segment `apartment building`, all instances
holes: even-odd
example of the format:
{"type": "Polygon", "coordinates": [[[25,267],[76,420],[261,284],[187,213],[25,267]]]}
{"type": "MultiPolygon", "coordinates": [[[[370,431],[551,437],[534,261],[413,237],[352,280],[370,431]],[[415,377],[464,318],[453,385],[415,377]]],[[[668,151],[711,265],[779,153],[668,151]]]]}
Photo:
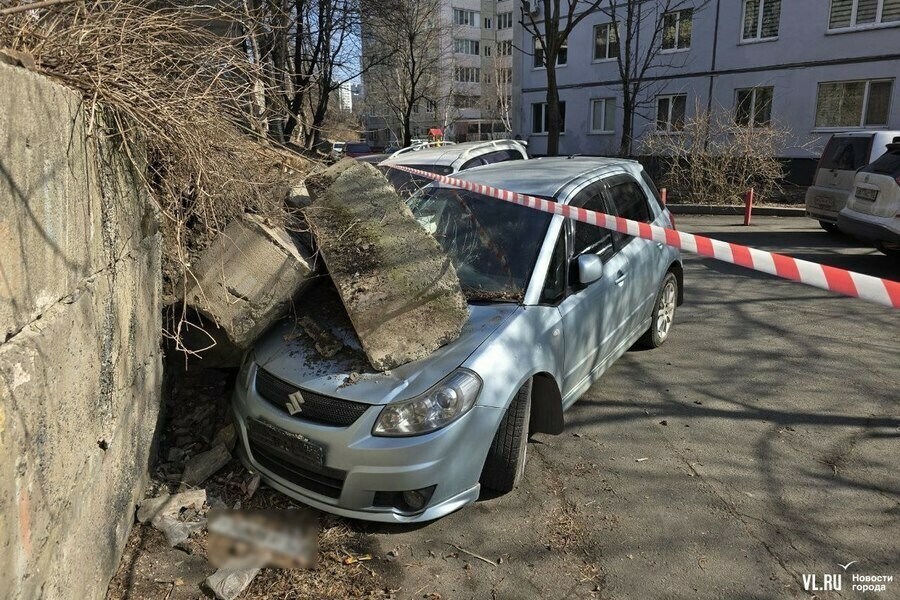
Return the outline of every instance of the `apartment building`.
{"type": "MultiPolygon", "coordinates": [[[[658,67],[649,73],[650,93],[635,120],[634,137],[678,134],[681,123],[698,109],[729,111],[738,122],[762,127],[774,122],[791,130],[791,141],[781,149],[781,156],[803,162],[817,156],[831,132],[869,128],[900,129],[900,101],[897,81],[900,77],[900,0],[713,0],[666,16],[666,29],[658,67]]],[[[622,128],[621,86],[616,57],[621,50],[609,17],[601,11],[586,17],[573,31],[568,42],[568,50],[557,70],[564,122],[560,153],[598,155],[617,154],[622,128]]],[[[545,116],[546,72],[538,56],[517,52],[514,58],[514,94],[515,132],[529,141],[532,152],[539,154],[546,150],[545,116]]],[[[533,47],[531,37],[517,24],[515,35],[521,48],[533,47]]]]}
{"type": "MultiPolygon", "coordinates": [[[[441,87],[434,97],[413,108],[412,123],[413,137],[424,138],[439,129],[447,141],[466,141],[508,138],[513,125],[511,100],[512,86],[512,62],[515,0],[441,0],[441,25],[447,48],[440,69],[441,87]]],[[[385,109],[367,100],[364,115],[368,140],[375,145],[385,145],[399,138],[397,127],[385,109]]]]}

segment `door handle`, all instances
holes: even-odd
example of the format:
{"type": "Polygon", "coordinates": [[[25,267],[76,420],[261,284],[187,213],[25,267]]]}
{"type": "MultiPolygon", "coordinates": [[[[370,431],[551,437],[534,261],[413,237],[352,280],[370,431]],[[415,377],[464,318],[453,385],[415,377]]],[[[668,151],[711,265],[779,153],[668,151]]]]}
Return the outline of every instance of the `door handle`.
{"type": "Polygon", "coordinates": [[[627,274],[621,271],[619,271],[618,275],[614,282],[617,286],[621,286],[627,278],[627,274]]]}

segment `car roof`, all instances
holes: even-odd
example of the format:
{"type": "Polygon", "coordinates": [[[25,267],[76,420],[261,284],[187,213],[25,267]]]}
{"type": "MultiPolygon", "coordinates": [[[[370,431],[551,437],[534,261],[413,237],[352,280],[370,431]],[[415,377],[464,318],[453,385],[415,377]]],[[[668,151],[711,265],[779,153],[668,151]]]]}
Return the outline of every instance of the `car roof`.
{"type": "Polygon", "coordinates": [[[468,169],[455,174],[456,178],[515,192],[550,198],[556,196],[561,190],[582,180],[592,179],[608,172],[625,170],[632,172],[641,167],[636,161],[619,158],[595,157],[546,157],[523,161],[509,161],[468,169]]]}
{"type": "Polygon", "coordinates": [[[391,164],[416,165],[416,164],[450,166],[465,155],[474,157],[490,151],[517,148],[524,150],[524,146],[516,141],[512,140],[495,140],[491,141],[467,142],[435,147],[425,148],[420,150],[405,152],[387,160],[386,163],[391,164]]]}

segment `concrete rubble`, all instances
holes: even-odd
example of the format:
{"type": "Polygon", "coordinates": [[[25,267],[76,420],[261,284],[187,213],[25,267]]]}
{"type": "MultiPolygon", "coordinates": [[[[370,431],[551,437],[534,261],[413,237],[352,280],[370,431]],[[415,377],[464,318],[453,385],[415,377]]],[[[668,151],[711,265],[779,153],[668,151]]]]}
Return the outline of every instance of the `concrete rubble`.
{"type": "Polygon", "coordinates": [[[255,216],[247,215],[242,219],[231,222],[204,252],[194,270],[196,281],[192,282],[185,296],[187,303],[216,321],[226,333],[229,342],[239,349],[246,349],[278,318],[286,312],[293,298],[309,284],[315,274],[310,252],[284,229],[270,226],[255,216]]]}
{"type": "Polygon", "coordinates": [[[199,517],[206,499],[206,492],[203,488],[173,495],[165,494],[158,497],[143,500],[139,506],[137,513],[137,518],[140,523],[149,523],[155,528],[163,532],[169,545],[175,547],[186,541],[193,532],[202,530],[206,524],[206,520],[199,517]]]}
{"type": "Polygon", "coordinates": [[[325,190],[314,192],[315,202],[304,212],[330,276],[336,286],[365,353],[374,369],[384,371],[421,358],[457,338],[468,316],[468,308],[454,267],[435,239],[423,229],[387,180],[376,168],[366,163],[345,159],[329,168],[320,178],[325,190]]]}
{"type": "Polygon", "coordinates": [[[182,489],[198,486],[230,462],[231,458],[231,454],[224,443],[220,443],[209,450],[192,457],[185,465],[185,469],[182,478],[182,489]]]}

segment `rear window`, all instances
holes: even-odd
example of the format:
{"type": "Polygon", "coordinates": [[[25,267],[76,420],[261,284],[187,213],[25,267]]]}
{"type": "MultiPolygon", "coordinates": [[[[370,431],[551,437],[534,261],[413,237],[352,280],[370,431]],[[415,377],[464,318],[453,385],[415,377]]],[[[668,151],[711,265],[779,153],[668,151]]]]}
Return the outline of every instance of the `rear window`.
{"type": "Polygon", "coordinates": [[[872,137],[839,137],[835,136],[827,143],[818,168],[836,170],[849,170],[854,171],[864,166],[868,161],[872,143],[872,137]]]}
{"type": "Polygon", "coordinates": [[[366,144],[346,144],[346,151],[350,153],[364,153],[370,151],[370,147],[366,144]]]}
{"type": "Polygon", "coordinates": [[[661,209],[665,210],[665,207],[662,201],[661,195],[657,187],[649,175],[641,168],[641,175],[642,179],[648,188],[649,188],[656,203],[661,209]]]}
{"type": "Polygon", "coordinates": [[[887,153],[883,155],[870,164],[863,168],[862,172],[891,176],[892,177],[900,177],[900,145],[891,144],[887,153]]]}

